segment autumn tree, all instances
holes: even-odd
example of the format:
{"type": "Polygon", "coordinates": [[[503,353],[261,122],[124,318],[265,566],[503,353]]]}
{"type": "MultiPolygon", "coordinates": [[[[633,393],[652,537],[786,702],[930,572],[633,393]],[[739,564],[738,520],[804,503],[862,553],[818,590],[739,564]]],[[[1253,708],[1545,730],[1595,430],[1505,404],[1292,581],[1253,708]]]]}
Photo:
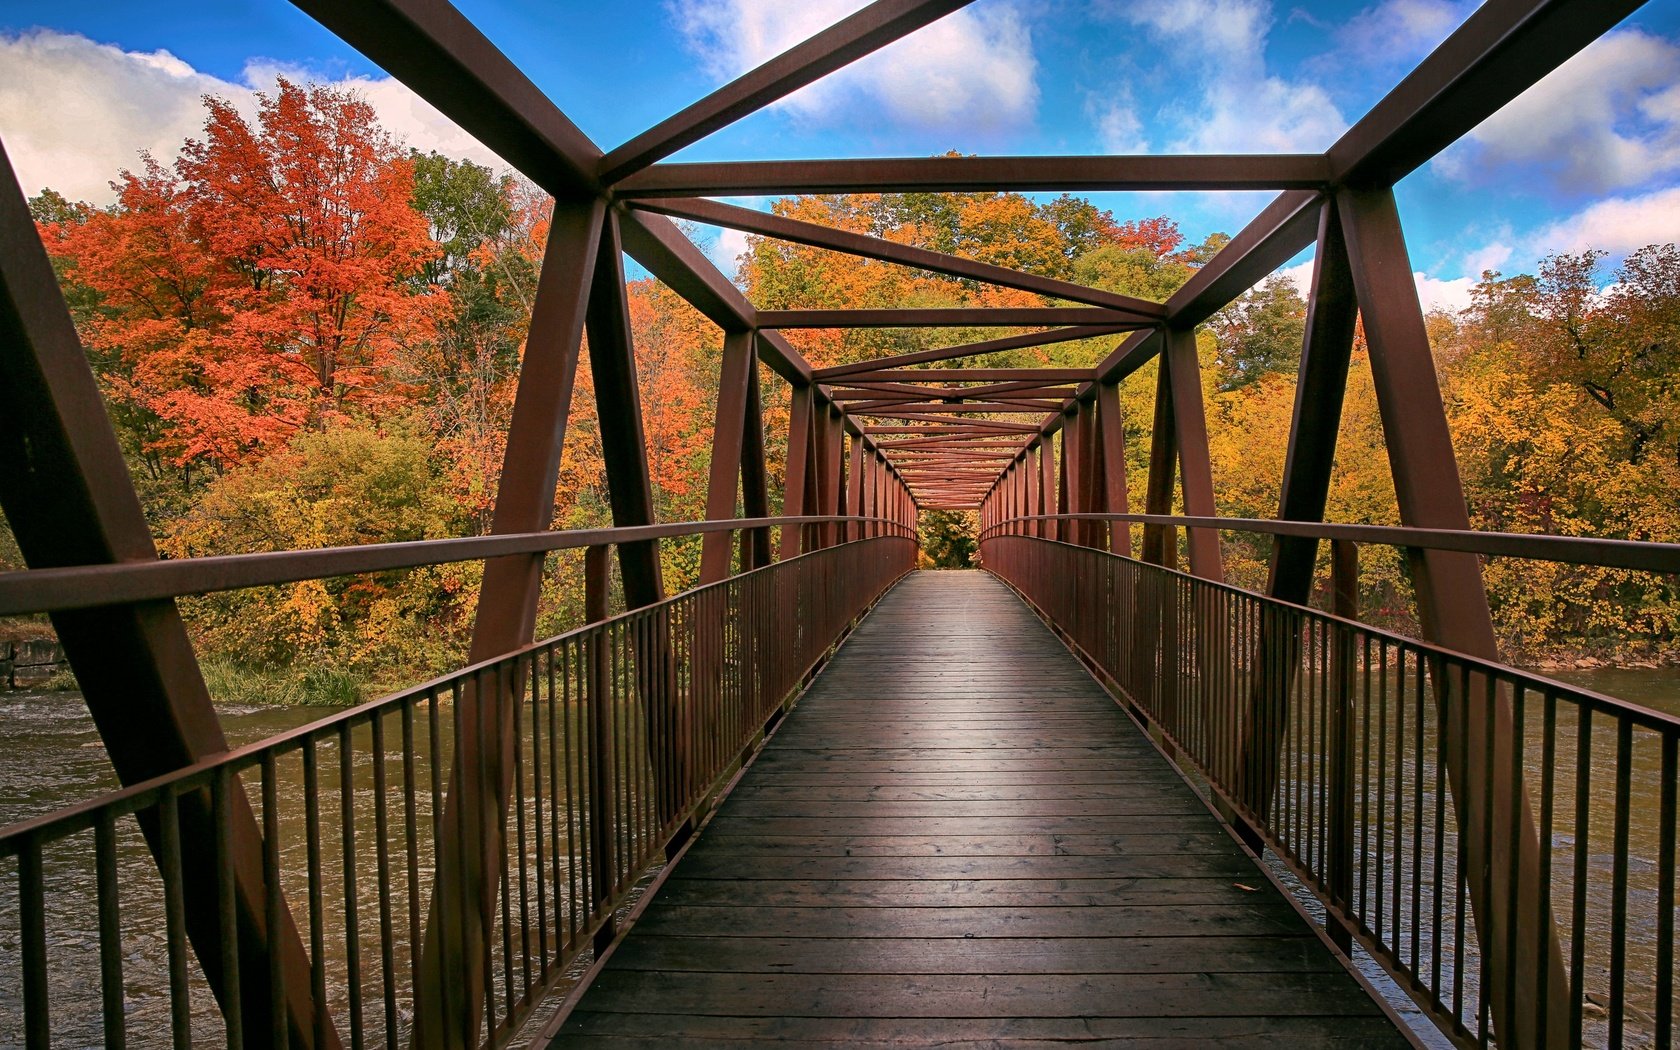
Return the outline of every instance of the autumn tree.
{"type": "Polygon", "coordinates": [[[143,445],[183,463],[198,460],[222,468],[283,444],[298,432],[356,412],[376,414],[399,407],[404,398],[391,368],[405,349],[429,338],[447,296],[409,282],[436,253],[423,217],[411,206],[413,166],[377,122],[371,106],[352,92],[280,81],[275,94],[258,94],[258,122],[252,127],[229,101],[207,96],[205,137],[186,141],[172,170],[145,156],[140,171],[121,174],[116,207],[78,222],[46,222],[42,234],[73,282],[87,290],[83,331],[114,397],[156,418],[156,429],[141,428],[143,445]]]}

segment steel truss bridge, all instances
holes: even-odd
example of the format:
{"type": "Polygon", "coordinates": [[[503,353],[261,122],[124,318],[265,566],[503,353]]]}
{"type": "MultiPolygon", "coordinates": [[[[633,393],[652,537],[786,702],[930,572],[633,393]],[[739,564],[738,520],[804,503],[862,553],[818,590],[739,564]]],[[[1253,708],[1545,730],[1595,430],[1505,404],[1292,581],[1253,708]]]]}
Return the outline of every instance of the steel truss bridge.
{"type": "Polygon", "coordinates": [[[29,568],[0,577],[0,614],[50,613],[123,789],[0,831],[8,1041],[45,1048],[79,1011],[109,1043],[224,1041],[230,1046],[501,1045],[533,1036],[567,1045],[1038,1045],[1139,1040],[1399,1044],[1399,1014],[1460,1046],[1670,1045],[1673,1035],[1677,719],[1503,665],[1495,648],[1480,559],[1514,557],[1676,573],[1674,545],[1471,531],[1392,186],[1640,6],[1627,0],[1489,0],[1322,155],[981,157],[671,163],[666,156],[964,5],[958,0],[879,0],[614,149],[603,152],[445,0],[295,0],[553,196],[554,212],[489,536],[160,561],[86,358],[9,164],[0,167],[0,500],[29,568]],[[250,746],[229,748],[177,608],[181,596],[459,561],[484,563],[469,667],[250,746]],[[1166,302],[1149,301],[716,202],[728,195],[990,190],[1277,190],[1277,198],[1166,302]],[[1281,502],[1274,520],[1217,518],[1193,329],[1310,244],[1316,259],[1281,502]],[[722,329],[707,521],[655,523],[621,260],[628,254],[722,329]],[[1015,309],[758,310],[672,221],[690,220],[1040,295],[1048,305],[1015,309]],[[1356,319],[1362,318],[1403,526],[1382,528],[1322,523],[1356,319]],[[552,531],[557,472],[586,333],[615,527],[552,531]],[[981,326],[1032,332],[836,367],[815,368],[779,333],[794,328],[981,326]],[[1416,586],[1421,639],[1362,625],[1354,586],[1360,545],[1401,548],[1416,586]],[[915,573],[919,512],[979,509],[984,574],[915,573]],[[545,556],[585,552],[588,625],[553,639],[532,638],[545,556]],[[1118,383],[1145,367],[1157,375],[1143,514],[1131,513],[1118,383]],[[923,367],[1090,336],[1112,336],[1113,350],[1094,368],[923,367]],[[780,515],[771,515],[759,365],[793,389],[780,515]],[[1222,582],[1221,533],[1268,533],[1275,549],[1264,594],[1222,582]],[[667,595],[658,544],[703,535],[702,585],[667,595]],[[1328,613],[1307,608],[1320,545],[1329,542],[1335,601],[1328,613]],[[80,898],[59,877],[80,864],[95,874],[80,898]],[[1632,842],[1631,821],[1655,823],[1654,849],[1632,842]],[[143,1003],[132,989],[143,963],[158,971],[143,1003]]]}

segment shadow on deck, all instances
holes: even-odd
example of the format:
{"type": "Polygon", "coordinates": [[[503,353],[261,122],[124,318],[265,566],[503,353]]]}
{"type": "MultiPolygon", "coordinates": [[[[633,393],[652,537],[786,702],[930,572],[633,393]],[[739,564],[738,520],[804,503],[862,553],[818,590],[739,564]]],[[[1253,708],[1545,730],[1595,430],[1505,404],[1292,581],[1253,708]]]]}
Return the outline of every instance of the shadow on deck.
{"type": "Polygon", "coordinates": [[[980,571],[912,574],[883,599],[801,700],[575,1003],[552,1046],[626,1047],[785,1045],[1024,1047],[1092,1043],[1404,1046],[1408,1041],[1134,725],[1056,639],[1005,586],[980,571]]]}

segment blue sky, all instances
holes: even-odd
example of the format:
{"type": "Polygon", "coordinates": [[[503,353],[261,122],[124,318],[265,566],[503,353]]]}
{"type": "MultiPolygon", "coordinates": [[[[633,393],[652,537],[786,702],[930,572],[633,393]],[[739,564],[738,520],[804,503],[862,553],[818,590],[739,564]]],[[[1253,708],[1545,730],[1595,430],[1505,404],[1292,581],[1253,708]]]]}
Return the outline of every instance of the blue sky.
{"type": "MultiPolygon", "coordinates": [[[[1323,150],[1474,8],[1470,0],[1372,0],[1368,4],[1269,0],[981,0],[920,33],[684,151],[677,159],[924,155],[954,149],[972,153],[1250,152],[1323,150]]],[[[1680,0],[1653,0],[1634,17],[1399,187],[1421,292],[1429,303],[1457,306],[1481,269],[1530,270],[1547,251],[1602,247],[1618,255],[1651,241],[1680,239],[1680,0]]],[[[206,91],[246,99],[280,73],[358,84],[394,130],[415,145],[493,163],[495,158],[289,4],[4,0],[0,5],[0,136],[29,191],[49,184],[73,196],[105,200],[104,184],[143,147],[164,156],[202,121],[197,98],[206,91]]],[[[608,148],[860,5],[856,0],[675,0],[602,4],[462,0],[459,6],[600,145],[608,148]]],[[[1191,238],[1240,229],[1270,194],[1135,194],[1097,197],[1122,217],[1171,214],[1191,238]]],[[[707,246],[726,259],[739,241],[723,238],[707,246]]]]}

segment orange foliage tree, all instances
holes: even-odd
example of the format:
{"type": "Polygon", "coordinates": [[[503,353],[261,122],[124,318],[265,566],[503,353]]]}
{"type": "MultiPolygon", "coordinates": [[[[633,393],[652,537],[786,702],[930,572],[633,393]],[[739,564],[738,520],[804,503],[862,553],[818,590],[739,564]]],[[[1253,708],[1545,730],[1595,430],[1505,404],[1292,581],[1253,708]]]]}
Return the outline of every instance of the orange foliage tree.
{"type": "Polygon", "coordinates": [[[438,251],[412,202],[413,169],[364,101],[350,92],[281,81],[274,95],[260,94],[255,128],[226,100],[206,97],[205,138],[186,142],[172,172],[146,156],[141,173],[122,174],[117,208],[43,228],[45,239],[72,279],[93,293],[93,304],[83,329],[93,349],[116,366],[105,373],[112,393],[157,421],[149,442],[179,462],[205,461],[222,468],[283,445],[296,433],[359,409],[371,414],[397,407],[404,396],[391,367],[406,348],[430,337],[448,296],[408,280],[438,251]]]}

